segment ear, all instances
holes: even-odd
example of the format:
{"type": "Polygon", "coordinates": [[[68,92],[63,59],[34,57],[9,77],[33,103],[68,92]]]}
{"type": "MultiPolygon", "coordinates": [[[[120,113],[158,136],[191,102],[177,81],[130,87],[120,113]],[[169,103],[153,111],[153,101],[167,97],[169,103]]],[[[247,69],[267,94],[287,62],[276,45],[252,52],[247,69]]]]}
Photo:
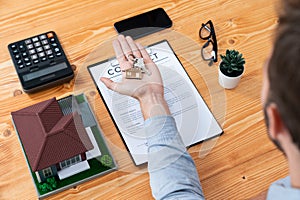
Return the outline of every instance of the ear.
{"type": "Polygon", "coordinates": [[[266,109],[269,120],[269,133],[271,138],[278,140],[279,138],[280,137],[285,134],[287,130],[286,127],[283,122],[279,113],[277,105],[274,103],[270,103],[266,109]]]}

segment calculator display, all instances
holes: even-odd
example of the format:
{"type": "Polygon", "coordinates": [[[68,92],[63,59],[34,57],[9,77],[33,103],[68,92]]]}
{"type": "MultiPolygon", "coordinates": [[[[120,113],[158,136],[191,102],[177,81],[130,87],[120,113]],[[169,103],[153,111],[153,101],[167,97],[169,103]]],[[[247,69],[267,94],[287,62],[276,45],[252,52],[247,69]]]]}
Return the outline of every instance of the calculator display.
{"type": "Polygon", "coordinates": [[[52,68],[45,68],[41,70],[37,71],[24,75],[23,74],[23,79],[24,81],[28,81],[44,76],[49,74],[52,73],[56,72],[60,70],[66,69],[68,67],[65,62],[63,63],[62,63],[55,65],[50,67],[52,68]]]}

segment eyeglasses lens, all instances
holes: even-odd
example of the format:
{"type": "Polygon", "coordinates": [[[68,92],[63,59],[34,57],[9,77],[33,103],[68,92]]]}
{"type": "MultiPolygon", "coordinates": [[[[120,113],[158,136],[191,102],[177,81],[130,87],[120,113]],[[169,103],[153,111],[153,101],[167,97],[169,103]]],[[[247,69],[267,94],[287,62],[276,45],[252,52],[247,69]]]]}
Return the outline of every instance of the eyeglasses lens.
{"type": "Polygon", "coordinates": [[[202,55],[205,60],[207,60],[214,59],[215,55],[215,53],[213,49],[213,44],[211,40],[209,40],[209,42],[208,40],[204,46],[203,45],[202,51],[202,55]]]}
{"type": "Polygon", "coordinates": [[[206,39],[210,37],[211,33],[211,29],[210,24],[206,24],[201,28],[200,32],[200,36],[202,39],[206,39]]]}

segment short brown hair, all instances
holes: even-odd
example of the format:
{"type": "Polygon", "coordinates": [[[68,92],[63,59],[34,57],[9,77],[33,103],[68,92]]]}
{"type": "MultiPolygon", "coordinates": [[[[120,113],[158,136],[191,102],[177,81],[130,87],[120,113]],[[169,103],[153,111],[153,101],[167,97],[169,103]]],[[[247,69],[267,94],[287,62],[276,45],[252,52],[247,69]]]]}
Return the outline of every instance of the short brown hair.
{"type": "Polygon", "coordinates": [[[279,113],[285,125],[288,129],[294,142],[300,151],[300,0],[283,0],[283,6],[284,8],[279,17],[279,23],[273,51],[269,64],[268,71],[268,76],[270,84],[269,97],[269,101],[275,102],[278,105],[279,113]]]}

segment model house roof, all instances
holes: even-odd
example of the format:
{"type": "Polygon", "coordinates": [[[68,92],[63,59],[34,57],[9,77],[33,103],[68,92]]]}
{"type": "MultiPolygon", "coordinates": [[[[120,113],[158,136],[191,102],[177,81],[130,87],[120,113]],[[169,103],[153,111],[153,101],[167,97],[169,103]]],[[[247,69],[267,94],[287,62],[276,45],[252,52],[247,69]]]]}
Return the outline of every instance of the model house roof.
{"type": "Polygon", "coordinates": [[[12,117],[21,141],[29,163],[31,167],[32,171],[37,171],[71,158],[79,154],[83,153],[94,148],[85,130],[80,116],[77,112],[67,115],[63,115],[59,105],[55,98],[51,99],[36,104],[12,113],[12,117]]]}

